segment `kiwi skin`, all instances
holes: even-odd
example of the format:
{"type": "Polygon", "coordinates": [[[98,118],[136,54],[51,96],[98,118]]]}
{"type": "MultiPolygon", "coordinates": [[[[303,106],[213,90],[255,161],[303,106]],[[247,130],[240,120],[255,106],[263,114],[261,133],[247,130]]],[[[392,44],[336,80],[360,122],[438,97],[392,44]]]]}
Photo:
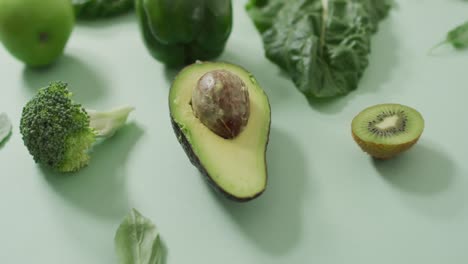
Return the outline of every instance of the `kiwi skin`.
{"type": "MultiPolygon", "coordinates": [[[[380,104],[369,107],[365,109],[354,118],[357,119],[359,115],[367,110],[379,107],[390,107],[388,106],[407,108],[405,109],[410,110],[418,115],[422,124],[422,126],[420,134],[412,140],[410,141],[399,144],[388,144],[378,143],[361,139],[354,131],[352,126],[351,130],[354,141],[358,144],[363,151],[367,153],[371,156],[376,159],[383,160],[387,160],[393,158],[403,152],[406,151],[416,144],[421,136],[424,129],[424,120],[420,113],[415,109],[408,106],[403,105],[399,104],[394,104],[380,104]]],[[[353,123],[355,121],[353,118],[353,123]]]]}
{"type": "Polygon", "coordinates": [[[363,151],[367,153],[376,159],[385,160],[393,158],[399,154],[411,148],[415,144],[416,144],[420,137],[419,137],[412,141],[408,142],[404,144],[396,145],[392,145],[378,144],[371,142],[367,142],[362,140],[352,131],[353,138],[363,151]]]}

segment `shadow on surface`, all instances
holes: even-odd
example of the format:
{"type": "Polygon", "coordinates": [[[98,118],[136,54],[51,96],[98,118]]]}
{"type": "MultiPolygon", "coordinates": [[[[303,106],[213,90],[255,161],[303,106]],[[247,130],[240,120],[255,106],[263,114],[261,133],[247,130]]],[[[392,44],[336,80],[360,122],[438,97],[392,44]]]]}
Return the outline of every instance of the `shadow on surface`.
{"type": "Polygon", "coordinates": [[[394,186],[406,192],[410,192],[419,195],[429,195],[443,191],[449,188],[454,178],[454,163],[443,154],[425,145],[421,142],[408,151],[393,159],[389,160],[377,160],[373,159],[373,163],[378,172],[382,175],[385,180],[394,186]]]}
{"type": "Polygon", "coordinates": [[[390,79],[392,75],[392,71],[398,66],[399,60],[398,54],[399,52],[400,44],[392,28],[394,17],[391,15],[380,23],[378,32],[371,37],[371,51],[369,55],[369,65],[364,72],[364,74],[360,81],[356,90],[350,92],[349,94],[327,99],[309,99],[310,106],[316,110],[326,114],[335,114],[341,112],[350,100],[362,94],[376,93],[381,85],[390,79]]]}
{"type": "Polygon", "coordinates": [[[270,138],[270,145],[268,149],[267,161],[269,174],[268,185],[266,190],[261,196],[256,199],[246,203],[239,203],[228,200],[214,192],[212,192],[223,207],[231,216],[245,235],[245,236],[251,240],[261,249],[273,255],[283,255],[292,250],[299,241],[302,232],[301,213],[303,205],[303,197],[307,179],[307,175],[305,163],[306,161],[300,148],[295,141],[283,132],[272,127],[270,138]]]}
{"type": "Polygon", "coordinates": [[[91,155],[91,160],[89,166],[76,173],[68,174],[62,174],[55,172],[48,168],[40,165],[41,171],[49,185],[61,196],[75,206],[93,215],[109,218],[119,218],[127,213],[130,209],[128,202],[126,190],[126,176],[125,166],[127,158],[132,148],[143,134],[143,130],[138,125],[131,123],[120,130],[111,138],[99,144],[91,155]]]}
{"type": "Polygon", "coordinates": [[[64,55],[56,63],[45,68],[37,69],[25,67],[23,73],[23,79],[31,94],[35,94],[39,88],[47,86],[52,81],[62,81],[68,83],[70,89],[74,95],[73,97],[76,102],[83,103],[91,102],[99,99],[106,94],[106,83],[102,80],[97,72],[92,69],[92,67],[74,56],[64,55]]]}
{"type": "Polygon", "coordinates": [[[183,68],[184,67],[173,68],[165,66],[164,67],[164,75],[168,84],[168,88],[169,90],[174,80],[177,75],[183,68]]]}
{"type": "Polygon", "coordinates": [[[458,213],[465,203],[466,197],[463,183],[457,176],[454,162],[434,147],[428,145],[427,142],[420,142],[409,151],[392,160],[382,161],[374,160],[373,162],[376,169],[386,181],[397,189],[402,193],[401,198],[404,203],[409,207],[423,214],[432,218],[448,218],[458,213]]]}
{"type": "Polygon", "coordinates": [[[169,255],[168,247],[167,246],[164,240],[161,237],[160,241],[161,249],[162,254],[161,263],[157,263],[160,264],[166,264],[169,262],[167,262],[169,255]]]}

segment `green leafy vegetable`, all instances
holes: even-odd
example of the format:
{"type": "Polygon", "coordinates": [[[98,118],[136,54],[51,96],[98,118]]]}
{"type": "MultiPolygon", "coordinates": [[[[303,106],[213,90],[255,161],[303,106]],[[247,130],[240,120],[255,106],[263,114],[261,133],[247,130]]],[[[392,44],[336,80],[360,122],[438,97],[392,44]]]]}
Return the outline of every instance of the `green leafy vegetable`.
{"type": "Polygon", "coordinates": [[[92,19],[110,17],[122,14],[132,10],[134,4],[134,0],[72,0],[75,11],[76,16],[81,19],[92,19]]]}
{"type": "Polygon", "coordinates": [[[435,46],[431,49],[431,52],[435,49],[443,45],[447,44],[451,44],[454,48],[459,49],[463,49],[468,48],[468,21],[456,27],[448,32],[445,40],[435,46]]]}
{"type": "Polygon", "coordinates": [[[246,8],[256,27],[262,35],[266,56],[288,73],[299,90],[308,97],[331,97],[347,93],[357,88],[360,79],[369,63],[368,58],[371,36],[378,30],[378,24],[389,12],[391,5],[391,0],[250,0],[246,8]]]}
{"type": "Polygon", "coordinates": [[[137,210],[133,209],[125,218],[117,230],[115,237],[115,247],[119,261],[119,264],[158,264],[162,263],[163,252],[158,231],[154,224],[147,218],[141,215],[137,210]]]}
{"type": "Polygon", "coordinates": [[[30,100],[23,109],[20,125],[20,130],[25,145],[36,162],[49,166],[61,172],[71,172],[79,170],[89,163],[91,149],[98,139],[104,139],[112,136],[116,130],[122,127],[125,123],[133,107],[123,107],[102,113],[94,111],[86,110],[78,104],[74,103],[71,98],[72,94],[68,89],[67,84],[62,82],[53,82],[48,86],[39,90],[35,97],[30,100]]]}
{"type": "Polygon", "coordinates": [[[11,122],[10,121],[8,117],[5,113],[1,113],[0,116],[0,144],[2,144],[5,139],[10,135],[12,128],[11,122]]]}

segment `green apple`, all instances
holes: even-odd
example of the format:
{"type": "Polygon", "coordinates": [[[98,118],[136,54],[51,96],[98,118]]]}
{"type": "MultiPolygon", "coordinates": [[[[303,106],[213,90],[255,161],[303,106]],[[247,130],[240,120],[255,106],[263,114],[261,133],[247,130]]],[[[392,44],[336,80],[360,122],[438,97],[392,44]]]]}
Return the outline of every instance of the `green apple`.
{"type": "Polygon", "coordinates": [[[15,57],[29,66],[36,67],[46,66],[54,62],[58,57],[62,55],[67,42],[72,32],[75,22],[73,7],[70,0],[0,0],[0,40],[9,52],[15,57]]]}

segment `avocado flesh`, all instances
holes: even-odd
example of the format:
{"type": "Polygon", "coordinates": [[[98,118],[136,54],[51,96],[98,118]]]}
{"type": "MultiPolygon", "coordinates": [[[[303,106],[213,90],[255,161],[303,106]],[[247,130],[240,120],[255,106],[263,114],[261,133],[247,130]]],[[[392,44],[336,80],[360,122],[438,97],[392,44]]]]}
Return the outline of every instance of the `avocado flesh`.
{"type": "Polygon", "coordinates": [[[267,183],[267,171],[265,154],[268,142],[270,127],[270,108],[267,96],[250,73],[238,66],[226,63],[198,62],[187,67],[178,74],[172,85],[169,97],[170,110],[173,126],[178,139],[191,161],[215,188],[229,198],[239,201],[248,201],[260,195],[265,190],[267,183]],[[250,116],[247,124],[239,135],[232,139],[224,139],[213,132],[196,118],[190,105],[192,90],[197,84],[198,80],[207,72],[222,69],[227,70],[239,76],[248,87],[250,102],[250,116]]]}

